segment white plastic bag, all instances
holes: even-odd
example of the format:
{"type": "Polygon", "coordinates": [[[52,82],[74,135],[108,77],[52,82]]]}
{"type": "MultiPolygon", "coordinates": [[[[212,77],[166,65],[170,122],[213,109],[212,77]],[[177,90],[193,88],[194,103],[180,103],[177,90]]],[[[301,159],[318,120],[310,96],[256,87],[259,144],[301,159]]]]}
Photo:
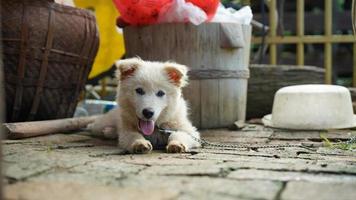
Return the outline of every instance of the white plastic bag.
{"type": "Polygon", "coordinates": [[[214,17],[211,22],[231,22],[236,23],[249,25],[251,23],[253,16],[250,6],[245,6],[240,9],[237,12],[235,9],[231,8],[227,8],[227,9],[221,4],[220,4],[217,11],[216,15],[214,17]]]}
{"type": "Polygon", "coordinates": [[[185,0],[173,0],[171,4],[169,4],[165,7],[164,8],[159,15],[158,22],[159,23],[180,22],[190,22],[195,25],[199,25],[207,20],[207,16],[205,12],[200,8],[189,2],[185,2],[185,0]]]}
{"type": "Polygon", "coordinates": [[[55,0],[55,3],[62,4],[63,5],[75,7],[73,0],[55,0]]]}

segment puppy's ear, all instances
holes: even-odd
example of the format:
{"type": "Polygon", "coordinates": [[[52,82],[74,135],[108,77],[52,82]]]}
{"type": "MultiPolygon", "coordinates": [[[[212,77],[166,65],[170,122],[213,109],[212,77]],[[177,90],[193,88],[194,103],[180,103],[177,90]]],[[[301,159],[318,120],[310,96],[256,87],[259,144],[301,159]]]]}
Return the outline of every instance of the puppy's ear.
{"type": "Polygon", "coordinates": [[[174,63],[165,63],[165,71],[170,81],[170,82],[179,87],[183,87],[187,85],[188,81],[188,75],[187,77],[188,68],[184,65],[182,65],[174,63]]]}
{"type": "Polygon", "coordinates": [[[130,77],[131,75],[132,77],[134,73],[138,68],[141,64],[142,60],[138,58],[131,58],[129,59],[119,60],[115,62],[116,68],[117,66],[116,75],[117,79],[122,81],[130,77]]]}

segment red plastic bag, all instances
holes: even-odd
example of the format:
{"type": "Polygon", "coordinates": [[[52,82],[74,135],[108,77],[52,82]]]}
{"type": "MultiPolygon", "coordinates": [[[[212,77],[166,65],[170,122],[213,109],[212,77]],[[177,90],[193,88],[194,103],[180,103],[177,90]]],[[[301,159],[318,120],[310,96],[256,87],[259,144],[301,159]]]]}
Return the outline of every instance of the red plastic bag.
{"type": "MultiPolygon", "coordinates": [[[[139,25],[152,24],[157,23],[158,18],[163,7],[168,4],[172,3],[173,0],[113,0],[113,1],[117,8],[120,13],[122,20],[127,23],[133,25],[139,25]]],[[[186,0],[186,2],[190,2],[199,7],[207,14],[209,21],[213,17],[217,9],[220,0],[186,0]]]]}
{"type": "Polygon", "coordinates": [[[210,21],[212,19],[216,12],[220,1],[218,0],[186,0],[186,2],[190,2],[199,7],[206,13],[208,17],[208,21],[210,21]]]}
{"type": "Polygon", "coordinates": [[[122,19],[127,23],[134,25],[153,24],[157,21],[161,8],[166,4],[171,2],[173,0],[113,0],[117,8],[120,13],[122,19]]]}

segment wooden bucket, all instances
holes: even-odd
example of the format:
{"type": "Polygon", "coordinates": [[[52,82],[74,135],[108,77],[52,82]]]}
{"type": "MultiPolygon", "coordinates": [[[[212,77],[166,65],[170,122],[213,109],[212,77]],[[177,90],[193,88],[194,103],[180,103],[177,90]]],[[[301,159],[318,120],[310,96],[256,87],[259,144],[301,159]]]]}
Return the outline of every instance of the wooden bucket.
{"type": "Polygon", "coordinates": [[[190,76],[190,84],[184,90],[184,97],[188,100],[190,107],[191,120],[196,127],[201,128],[215,128],[231,126],[235,121],[245,121],[246,111],[247,81],[249,77],[249,68],[248,70],[251,33],[251,27],[247,25],[243,25],[232,23],[207,23],[197,26],[189,24],[177,23],[175,24],[165,24],[137,27],[128,27],[124,28],[124,33],[125,45],[127,57],[139,56],[143,59],[157,61],[163,61],[172,60],[190,67],[189,78],[190,76]]]}
{"type": "Polygon", "coordinates": [[[72,117],[81,92],[84,87],[98,48],[99,40],[95,17],[90,11],[56,4],[53,0],[13,0],[2,2],[1,12],[2,18],[2,36],[4,59],[4,67],[7,117],[7,121],[21,121],[54,119],[59,118],[72,117]]]}

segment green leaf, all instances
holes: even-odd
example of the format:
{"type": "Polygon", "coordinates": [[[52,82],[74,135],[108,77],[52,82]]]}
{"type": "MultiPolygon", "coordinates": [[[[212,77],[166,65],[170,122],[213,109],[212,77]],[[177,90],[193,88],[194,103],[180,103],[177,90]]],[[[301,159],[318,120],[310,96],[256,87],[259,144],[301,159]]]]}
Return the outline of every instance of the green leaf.
{"type": "Polygon", "coordinates": [[[320,134],[320,138],[322,138],[324,142],[324,144],[328,147],[332,147],[333,149],[333,145],[326,136],[322,133],[320,134]]]}

